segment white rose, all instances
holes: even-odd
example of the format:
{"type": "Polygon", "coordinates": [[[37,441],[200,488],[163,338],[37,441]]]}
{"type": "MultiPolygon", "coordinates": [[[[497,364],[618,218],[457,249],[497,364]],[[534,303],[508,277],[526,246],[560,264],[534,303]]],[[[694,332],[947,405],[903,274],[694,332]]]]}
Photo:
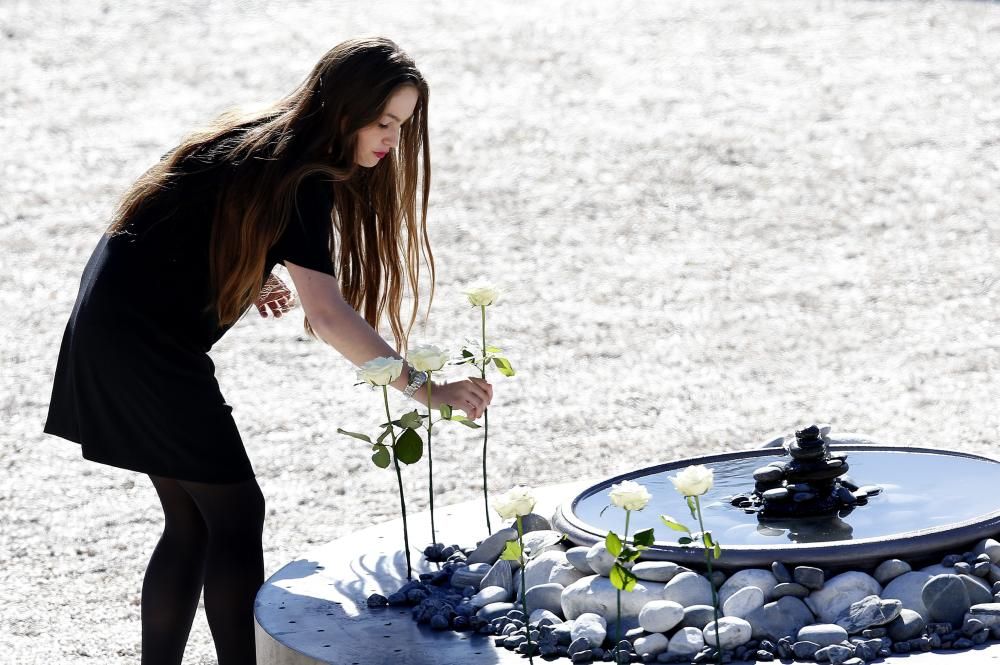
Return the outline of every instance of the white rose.
{"type": "Polygon", "coordinates": [[[465,293],[468,297],[470,303],[474,306],[488,306],[495,303],[499,296],[497,289],[491,287],[483,286],[466,291],[465,293]]]}
{"type": "Polygon", "coordinates": [[[440,349],[433,345],[421,345],[414,347],[408,351],[406,358],[410,365],[419,371],[438,371],[444,366],[449,357],[440,349]]]}
{"type": "Polygon", "coordinates": [[[612,504],[620,508],[627,510],[642,510],[648,503],[651,498],[651,496],[646,487],[634,481],[627,480],[620,483],[613,485],[610,491],[610,496],[612,504]]]}
{"type": "Polygon", "coordinates": [[[531,492],[531,490],[523,486],[516,486],[499,497],[494,503],[494,508],[503,519],[508,519],[529,514],[533,510],[535,503],[535,499],[531,492]]]}
{"type": "Polygon", "coordinates": [[[699,496],[704,494],[713,487],[713,471],[702,465],[695,465],[686,468],[680,472],[677,476],[671,476],[670,479],[676,490],[685,496],[699,496]]]}
{"type": "Polygon", "coordinates": [[[359,379],[374,386],[384,386],[389,384],[396,380],[400,375],[402,371],[403,363],[402,359],[386,357],[379,357],[364,363],[356,373],[359,379]]]}

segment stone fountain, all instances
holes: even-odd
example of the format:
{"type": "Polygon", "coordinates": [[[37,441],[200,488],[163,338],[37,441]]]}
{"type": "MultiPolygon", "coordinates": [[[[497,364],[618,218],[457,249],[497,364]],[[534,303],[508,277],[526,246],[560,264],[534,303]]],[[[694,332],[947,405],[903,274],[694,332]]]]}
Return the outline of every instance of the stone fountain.
{"type": "Polygon", "coordinates": [[[930,562],[944,551],[953,551],[1000,532],[1000,508],[991,489],[1000,486],[1000,461],[944,449],[886,445],[857,434],[830,435],[830,427],[810,426],[760,448],[680,460],[642,469],[599,482],[562,504],[553,517],[553,525],[577,545],[590,545],[603,539],[609,529],[620,528],[621,516],[604,510],[611,485],[629,479],[645,485],[654,496],[652,504],[632,517],[632,529],[654,528],[660,539],[644,558],[696,565],[703,559],[700,548],[676,545],[659,523],[659,514],[683,516],[688,510],[682,497],[673,489],[668,477],[691,465],[703,464],[714,470],[715,486],[701,499],[707,525],[724,548],[719,568],[767,567],[774,561],[823,565],[831,569],[872,568],[887,558],[898,557],[930,562]]]}
{"type": "MultiPolygon", "coordinates": [[[[831,436],[829,428],[812,425],[759,448],[670,462],[592,484],[550,488],[550,507],[558,504],[551,521],[536,513],[525,518],[527,613],[519,603],[520,574],[499,554],[516,531],[507,525],[474,547],[460,547],[439,569],[422,560],[420,579],[407,582],[385,565],[397,541],[397,524],[386,523],[285,567],[264,586],[256,601],[262,663],[349,662],[436,664],[447,662],[518,664],[529,651],[545,658],[565,657],[577,661],[712,663],[717,636],[727,662],[790,660],[861,664],[894,654],[973,648],[1000,637],[1000,509],[992,489],[1000,485],[1000,461],[964,453],[911,446],[887,446],[853,434],[831,436]],[[610,486],[628,478],[644,484],[654,496],[649,506],[631,514],[631,533],[652,526],[660,538],[631,569],[638,581],[632,591],[621,594],[624,642],[614,625],[618,592],[609,579],[613,561],[604,542],[608,529],[621,530],[622,511],[606,509],[610,486]],[[700,499],[707,527],[724,547],[710,579],[703,565],[703,549],[679,545],[659,522],[660,513],[683,517],[689,508],[668,478],[694,463],[713,469],[715,486],[700,499]],[[383,551],[353,559],[345,554],[357,540],[382,543],[383,551]],[[716,621],[712,604],[717,597],[720,614],[716,621]]],[[[480,511],[479,501],[452,507],[443,522],[463,529],[480,511]]]]}

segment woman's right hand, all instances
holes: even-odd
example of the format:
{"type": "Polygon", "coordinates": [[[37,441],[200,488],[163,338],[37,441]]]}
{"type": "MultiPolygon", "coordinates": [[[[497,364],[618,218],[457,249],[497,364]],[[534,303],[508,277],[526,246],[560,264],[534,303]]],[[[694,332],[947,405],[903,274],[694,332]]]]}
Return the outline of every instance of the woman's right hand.
{"type": "Polygon", "coordinates": [[[475,420],[479,418],[490,404],[493,394],[493,389],[490,383],[478,377],[470,377],[460,381],[440,383],[433,383],[431,394],[432,403],[428,406],[439,410],[445,403],[455,409],[463,410],[470,419],[475,420]]]}

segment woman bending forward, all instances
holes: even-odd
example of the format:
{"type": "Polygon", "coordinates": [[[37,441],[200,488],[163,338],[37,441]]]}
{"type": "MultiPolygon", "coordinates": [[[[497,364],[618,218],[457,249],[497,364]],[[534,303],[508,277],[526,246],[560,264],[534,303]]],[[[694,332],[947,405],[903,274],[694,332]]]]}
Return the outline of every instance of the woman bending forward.
{"type": "MultiPolygon", "coordinates": [[[[192,134],[141,177],[125,194],[107,232],[102,236],[83,273],[79,294],[63,336],[45,431],[81,444],[85,459],[148,474],[164,508],[165,528],[148,564],[142,588],[142,665],[180,664],[201,591],[220,665],[251,665],[255,660],[252,604],[264,578],[261,537],[265,502],[228,406],[220,392],[208,350],[253,305],[279,313],[288,304],[280,297],[261,295],[273,267],[281,262],[292,276],[311,332],[358,366],[378,356],[401,357],[377,334],[378,322],[387,313],[397,348],[404,348],[418,308],[419,258],[423,255],[429,267],[433,295],[434,265],[426,228],[430,162],[427,128],[428,86],[410,58],[388,39],[352,39],[329,50],[298,89],[265,111],[248,116],[225,114],[209,129],[192,134]],[[404,278],[415,299],[406,333],[399,319],[404,278]]],[[[428,408],[450,403],[477,419],[492,399],[492,386],[479,378],[433,386],[433,403],[428,406],[426,385],[413,395],[428,408]]],[[[408,368],[393,385],[400,390],[423,379],[408,368]]]]}

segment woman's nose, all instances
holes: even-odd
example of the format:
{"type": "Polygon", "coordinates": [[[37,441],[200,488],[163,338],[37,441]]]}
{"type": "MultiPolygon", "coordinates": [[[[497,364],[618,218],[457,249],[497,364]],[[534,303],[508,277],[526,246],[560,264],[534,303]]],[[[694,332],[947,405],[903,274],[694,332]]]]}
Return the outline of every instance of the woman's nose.
{"type": "Polygon", "coordinates": [[[387,136],[383,140],[383,144],[389,147],[394,148],[398,146],[400,138],[400,133],[398,129],[387,136]]]}

